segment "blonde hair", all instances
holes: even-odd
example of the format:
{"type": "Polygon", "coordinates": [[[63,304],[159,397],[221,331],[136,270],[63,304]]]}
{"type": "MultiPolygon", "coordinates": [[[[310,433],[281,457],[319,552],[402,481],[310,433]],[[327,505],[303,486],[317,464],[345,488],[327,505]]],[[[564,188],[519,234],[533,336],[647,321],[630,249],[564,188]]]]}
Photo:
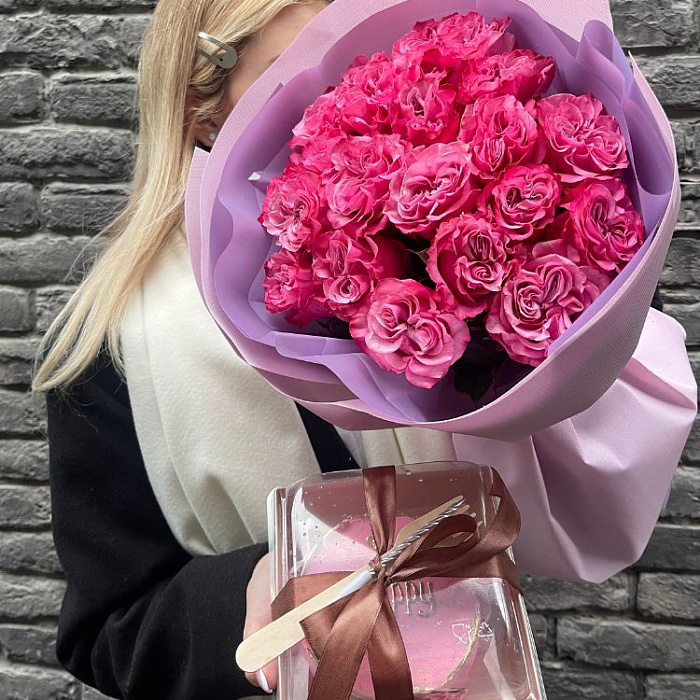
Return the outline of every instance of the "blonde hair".
{"type": "Polygon", "coordinates": [[[32,393],[65,387],[79,377],[97,355],[106,339],[108,351],[118,372],[124,377],[124,367],[120,344],[121,326],[130,296],[143,278],[151,262],[183,224],[185,188],[195,141],[194,130],[198,121],[222,113],[229,71],[217,66],[197,52],[198,47],[211,52],[211,44],[198,38],[198,32],[203,31],[235,47],[259,31],[284,7],[310,0],[159,0],[145,36],[140,58],[138,76],[139,109],[138,146],[130,196],[124,210],[88,244],[108,240],[89,271],[40,341],[34,362],[32,393]],[[187,110],[187,92],[192,90],[194,106],[187,110]]]}

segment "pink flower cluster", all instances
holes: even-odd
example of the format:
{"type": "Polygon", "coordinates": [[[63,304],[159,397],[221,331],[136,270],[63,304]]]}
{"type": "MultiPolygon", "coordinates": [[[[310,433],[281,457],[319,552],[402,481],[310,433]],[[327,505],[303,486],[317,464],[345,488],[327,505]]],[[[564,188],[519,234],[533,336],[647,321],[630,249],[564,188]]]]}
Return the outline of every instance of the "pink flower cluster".
{"type": "Polygon", "coordinates": [[[470,340],[470,325],[481,324],[515,361],[534,366],[544,361],[549,347],[596,298],[643,244],[644,226],[620,177],[628,164],[625,143],[617,123],[592,95],[548,94],[556,73],[553,59],[516,46],[507,19],[490,21],[473,12],[420,23],[394,44],[391,53],[357,58],[340,83],[307,108],[290,144],[294,151],[283,174],[270,183],[259,220],[281,247],[265,263],[265,304],[270,313],[286,313],[289,321],[303,327],[312,320],[341,319],[362,351],[387,370],[403,373],[412,384],[430,389],[462,356],[470,340]]]}

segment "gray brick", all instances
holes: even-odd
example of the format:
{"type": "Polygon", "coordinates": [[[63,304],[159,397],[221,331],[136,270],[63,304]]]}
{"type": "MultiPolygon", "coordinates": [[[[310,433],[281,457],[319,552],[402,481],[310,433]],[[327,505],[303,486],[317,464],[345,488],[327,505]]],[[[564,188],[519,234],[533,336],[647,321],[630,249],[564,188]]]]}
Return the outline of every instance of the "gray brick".
{"type": "Polygon", "coordinates": [[[88,69],[105,70],[116,69],[133,62],[134,40],[133,32],[134,18],[105,15],[67,15],[37,14],[12,16],[0,23],[0,62],[6,66],[27,66],[40,69],[88,69]]]}
{"type": "Polygon", "coordinates": [[[688,353],[693,373],[697,381],[700,382],[700,352],[692,351],[688,353]]]}
{"type": "Polygon", "coordinates": [[[49,669],[43,669],[27,666],[19,667],[0,668],[0,696],[5,700],[80,700],[80,683],[67,672],[49,669]]]}
{"type": "Polygon", "coordinates": [[[691,364],[695,377],[700,380],[700,352],[694,351],[688,353],[691,364]]]}
{"type": "Polygon", "coordinates": [[[32,364],[37,351],[39,338],[0,338],[0,384],[27,384],[31,383],[32,364]]]}
{"type": "Polygon", "coordinates": [[[561,618],[557,626],[559,654],[571,658],[575,661],[605,667],[622,665],[631,669],[665,671],[694,670],[700,658],[700,628],[665,624],[656,624],[619,619],[576,618],[561,618]]]}
{"type": "Polygon", "coordinates": [[[0,240],[0,281],[13,282],[79,282],[98,251],[99,243],[86,247],[92,239],[80,236],[72,237],[63,237],[42,234],[33,237],[15,240],[10,239],[0,240]]]}
{"type": "Polygon", "coordinates": [[[48,486],[0,485],[0,527],[45,527],[50,525],[51,520],[50,495],[48,486]]]}
{"type": "Polygon", "coordinates": [[[637,606],[641,614],[646,617],[657,619],[696,621],[700,620],[700,575],[688,575],[657,573],[641,573],[637,593],[637,606]]]}
{"type": "Polygon", "coordinates": [[[42,101],[43,79],[40,73],[33,72],[19,72],[0,75],[0,122],[7,123],[17,123],[39,121],[42,117],[42,101]]]}
{"type": "Polygon", "coordinates": [[[677,675],[655,674],[647,676],[646,681],[646,693],[645,698],[648,700],[697,700],[700,696],[700,675],[677,675]]]}
{"type": "Polygon", "coordinates": [[[125,181],[130,177],[134,150],[132,133],[125,131],[83,127],[49,128],[40,127],[29,130],[5,130],[0,141],[0,162],[4,162],[4,176],[8,178],[27,179],[43,179],[49,177],[65,179],[75,178],[125,181]]]}
{"type": "Polygon", "coordinates": [[[528,615],[530,624],[538,653],[541,659],[549,647],[548,628],[548,621],[545,615],[534,613],[528,615]]]}
{"type": "Polygon", "coordinates": [[[0,430],[4,434],[21,435],[19,434],[34,435],[45,428],[45,404],[43,408],[27,391],[16,391],[0,388],[0,430]]]}
{"type": "Polygon", "coordinates": [[[536,578],[525,576],[521,577],[526,602],[529,610],[539,610],[558,611],[575,609],[594,608],[621,611],[628,609],[630,602],[630,594],[628,576],[623,573],[615,576],[599,585],[565,582],[552,579],[536,578]]]}
{"type": "Polygon", "coordinates": [[[45,5],[52,10],[80,11],[93,10],[103,11],[109,9],[115,9],[120,10],[129,8],[130,9],[151,9],[157,4],[157,0],[45,0],[45,5]]]}
{"type": "Polygon", "coordinates": [[[36,291],[35,301],[37,330],[42,333],[46,331],[55,318],[68,301],[75,288],[71,287],[47,287],[36,291]]]}
{"type": "Polygon", "coordinates": [[[149,16],[132,15],[124,17],[120,30],[119,42],[124,56],[124,63],[131,68],[137,68],[143,37],[149,21],[149,16]]]}
{"type": "Polygon", "coordinates": [[[678,237],[672,239],[665,265],[661,278],[661,284],[668,286],[675,286],[700,285],[700,240],[692,238],[678,237]]]}
{"type": "Polygon", "coordinates": [[[31,329],[33,325],[33,318],[31,293],[27,290],[10,287],[0,286],[0,330],[5,331],[26,331],[31,329]]]}
{"type": "Polygon", "coordinates": [[[51,532],[6,532],[0,534],[0,568],[6,571],[17,573],[48,574],[52,575],[63,573],[54,545],[53,537],[51,532]]]}
{"type": "Polygon", "coordinates": [[[692,0],[646,0],[642,3],[638,0],[612,0],[612,8],[615,31],[616,35],[623,46],[631,48],[640,47],[666,47],[671,48],[691,44],[696,38],[694,8],[692,0]]]}
{"type": "Polygon", "coordinates": [[[700,83],[697,78],[700,67],[700,56],[664,56],[649,58],[639,58],[638,63],[640,68],[659,100],[665,107],[678,108],[700,109],[700,83]]]}
{"type": "Polygon", "coordinates": [[[672,570],[683,569],[695,571],[700,569],[700,527],[696,526],[660,523],[656,526],[651,539],[643,555],[635,566],[645,569],[672,570]]]}
{"type": "Polygon", "coordinates": [[[53,113],[56,120],[60,122],[122,126],[128,126],[132,124],[135,114],[135,102],[136,88],[133,80],[122,76],[101,77],[95,76],[85,77],[77,75],[66,75],[55,81],[52,85],[50,93],[53,113]]]}
{"type": "Polygon", "coordinates": [[[19,10],[32,9],[40,6],[43,0],[0,0],[0,12],[5,13],[19,10]]]}
{"type": "Polygon", "coordinates": [[[23,625],[2,624],[0,628],[0,655],[10,661],[28,664],[38,664],[46,666],[59,666],[55,653],[56,627],[46,627],[23,625]]]}
{"type": "Polygon", "coordinates": [[[58,615],[67,584],[61,579],[51,579],[29,576],[22,576],[0,573],[0,615],[7,618],[14,619],[22,618],[29,619],[58,615]]]}
{"type": "Polygon", "coordinates": [[[700,183],[685,182],[681,183],[682,197],[682,201],[677,228],[678,231],[696,231],[700,230],[700,183]]]}
{"type": "Polygon", "coordinates": [[[599,669],[579,669],[570,667],[565,664],[552,662],[543,664],[542,669],[544,682],[548,700],[638,700],[642,697],[640,683],[632,673],[599,669]]]}
{"type": "Polygon", "coordinates": [[[692,463],[700,463],[700,417],[696,417],[693,428],[684,448],[683,459],[684,461],[692,463]]]}
{"type": "Polygon", "coordinates": [[[700,519],[700,469],[695,468],[679,467],[674,477],[671,492],[667,503],[662,513],[663,517],[688,518],[700,519]]]}
{"type": "Polygon", "coordinates": [[[44,440],[10,439],[0,440],[0,478],[22,479],[40,481],[47,481],[49,477],[48,460],[48,443],[44,440]]]}
{"type": "Polygon", "coordinates": [[[687,173],[695,173],[700,172],[700,122],[694,120],[684,121],[677,121],[673,120],[671,124],[676,145],[677,154],[680,171],[687,173]]]}
{"type": "Polygon", "coordinates": [[[700,344],[700,302],[686,304],[664,303],[664,312],[676,319],[684,328],[687,334],[686,342],[690,345],[695,345],[700,344]]]}
{"type": "Polygon", "coordinates": [[[0,183],[0,235],[30,233],[38,227],[39,220],[36,194],[32,186],[26,183],[0,183]]]}
{"type": "Polygon", "coordinates": [[[79,185],[55,183],[46,187],[41,194],[44,225],[54,231],[65,233],[80,233],[91,234],[100,230],[110,222],[124,205],[127,195],[126,187],[118,185],[79,185]]]}

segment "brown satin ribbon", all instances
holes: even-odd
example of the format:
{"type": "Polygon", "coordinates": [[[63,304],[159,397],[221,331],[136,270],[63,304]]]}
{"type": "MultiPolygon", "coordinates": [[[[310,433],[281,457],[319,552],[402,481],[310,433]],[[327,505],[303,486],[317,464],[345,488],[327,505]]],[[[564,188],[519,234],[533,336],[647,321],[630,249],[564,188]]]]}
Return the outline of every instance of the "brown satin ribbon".
{"type": "MultiPolygon", "coordinates": [[[[363,478],[368,514],[377,553],[371,564],[377,573],[376,578],[355,593],[308,617],[301,623],[305,635],[319,661],[309,695],[309,700],[349,700],[363,656],[368,655],[376,700],[414,700],[413,687],[409,665],[399,628],[384,588],[393,583],[426,577],[501,578],[520,591],[517,570],[505,551],[515,542],[520,528],[519,511],[499,475],[494,470],[491,495],[499,498],[498,508],[491,524],[479,538],[475,520],[464,513],[450,516],[404,550],[392,564],[382,568],[380,558],[394,544],[396,515],[396,479],[394,466],[363,469],[363,478]]],[[[274,620],[351,573],[339,571],[305,575],[290,580],[271,604],[274,620]]]]}

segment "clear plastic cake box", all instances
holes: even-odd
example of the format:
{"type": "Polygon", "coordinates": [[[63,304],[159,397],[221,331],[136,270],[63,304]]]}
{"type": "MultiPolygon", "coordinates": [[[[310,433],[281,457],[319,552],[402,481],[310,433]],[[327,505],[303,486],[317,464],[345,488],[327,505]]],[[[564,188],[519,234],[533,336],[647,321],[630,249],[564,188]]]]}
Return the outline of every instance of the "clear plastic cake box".
{"type": "MultiPolygon", "coordinates": [[[[546,700],[533,638],[522,595],[501,578],[433,578],[391,584],[386,590],[406,647],[416,700],[546,700]]],[[[298,482],[290,487],[273,490],[268,499],[269,544],[272,555],[271,582],[273,599],[291,577],[328,571],[350,571],[360,568],[375,556],[366,508],[361,469],[321,474],[298,482]]],[[[397,532],[404,524],[463,493],[474,517],[488,526],[494,517],[498,500],[489,495],[493,476],[490,467],[463,462],[434,462],[396,467],[397,501],[397,532]]],[[[278,700],[306,700],[317,662],[305,639],[279,657],[278,700]]],[[[352,697],[361,700],[375,698],[366,657],[358,674],[352,697]]]]}

